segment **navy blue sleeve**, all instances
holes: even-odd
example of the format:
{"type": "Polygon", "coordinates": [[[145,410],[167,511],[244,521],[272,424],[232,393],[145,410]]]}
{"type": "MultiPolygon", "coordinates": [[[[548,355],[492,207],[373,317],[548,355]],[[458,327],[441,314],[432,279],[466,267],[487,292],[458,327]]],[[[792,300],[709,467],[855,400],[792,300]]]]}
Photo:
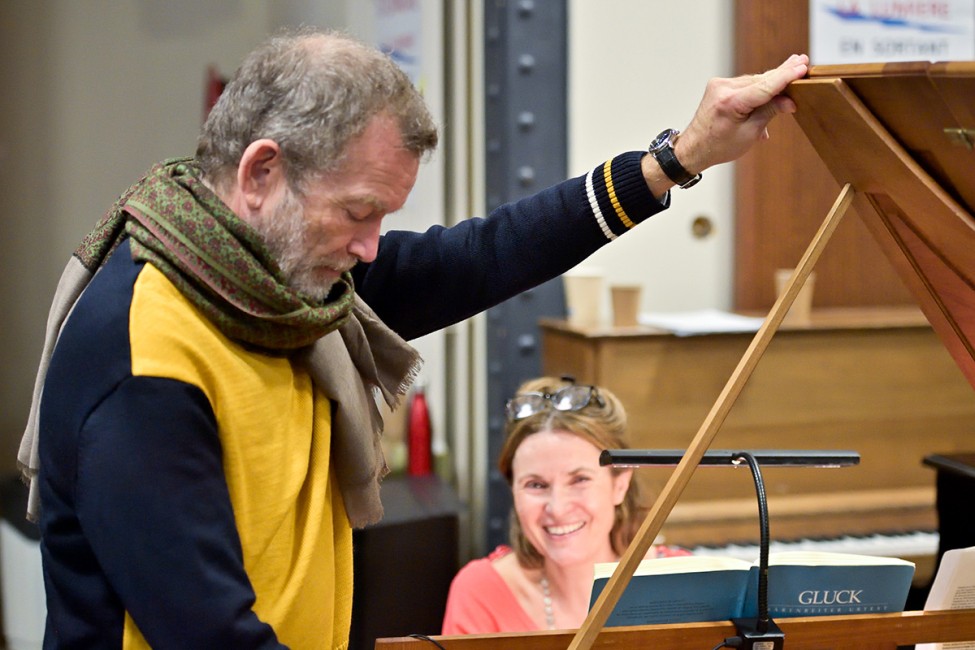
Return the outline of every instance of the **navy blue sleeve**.
{"type": "Polygon", "coordinates": [[[568,180],[521,200],[498,207],[488,217],[467,219],[450,228],[435,226],[422,233],[391,231],[382,237],[376,261],[358,265],[353,271],[357,292],[387,325],[409,340],[463,320],[555,277],[572,268],[609,241],[668,206],[669,197],[662,202],[653,198],[638,169],[642,151],[617,156],[612,162],[616,187],[607,189],[607,182],[598,174],[568,180]]]}
{"type": "Polygon", "coordinates": [[[223,469],[214,415],[203,393],[196,387],[169,379],[140,377],[124,380],[92,413],[81,430],[78,443],[77,482],[77,511],[80,524],[113,588],[153,648],[281,648],[272,629],[252,612],[255,596],[243,566],[243,558],[223,469]]]}

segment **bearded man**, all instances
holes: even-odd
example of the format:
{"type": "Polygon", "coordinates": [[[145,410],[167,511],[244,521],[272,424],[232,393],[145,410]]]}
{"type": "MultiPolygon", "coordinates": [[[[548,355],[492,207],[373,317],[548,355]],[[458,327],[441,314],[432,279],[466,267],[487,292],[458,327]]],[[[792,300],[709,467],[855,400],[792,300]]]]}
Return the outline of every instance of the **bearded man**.
{"type": "Polygon", "coordinates": [[[422,160],[437,144],[437,130],[419,94],[388,56],[335,33],[302,31],[274,36],[247,57],[209,114],[194,158],[162,162],[122,195],[69,261],[54,299],[30,418],[18,457],[31,484],[30,514],[39,521],[48,611],[44,648],[342,648],[348,645],[352,597],[352,529],[380,519],[379,482],[386,470],[379,444],[381,419],[374,395],[394,406],[410,386],[420,359],[405,341],[450,325],[560,274],[669,204],[669,190],[685,174],[695,176],[711,165],[735,159],[763,135],[774,114],[795,109],[779,92],[806,71],[806,57],[796,57],[760,76],[711,81],[696,115],[680,138],[667,140],[666,151],[622,153],[587,174],[453,227],[380,235],[382,220],[404,206],[422,160]]]}

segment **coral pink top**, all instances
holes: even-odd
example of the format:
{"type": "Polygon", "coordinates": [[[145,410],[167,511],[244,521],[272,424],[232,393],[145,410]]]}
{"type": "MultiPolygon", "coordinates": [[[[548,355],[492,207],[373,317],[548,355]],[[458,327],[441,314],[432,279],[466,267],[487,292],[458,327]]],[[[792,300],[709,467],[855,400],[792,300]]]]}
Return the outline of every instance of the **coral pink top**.
{"type": "Polygon", "coordinates": [[[508,546],[499,546],[486,557],[471,561],[460,570],[452,582],[448,596],[442,634],[475,634],[507,631],[518,632],[538,629],[537,625],[519,604],[516,597],[493,565],[493,561],[511,552],[508,546]]]}
{"type": "MultiPolygon", "coordinates": [[[[443,635],[484,634],[502,632],[521,632],[541,629],[518,602],[514,594],[494,567],[493,561],[511,552],[512,548],[501,545],[486,557],[473,560],[463,567],[454,578],[449,591],[442,631],[443,635]]],[[[655,545],[656,557],[664,557],[690,554],[685,549],[655,545]]]]}

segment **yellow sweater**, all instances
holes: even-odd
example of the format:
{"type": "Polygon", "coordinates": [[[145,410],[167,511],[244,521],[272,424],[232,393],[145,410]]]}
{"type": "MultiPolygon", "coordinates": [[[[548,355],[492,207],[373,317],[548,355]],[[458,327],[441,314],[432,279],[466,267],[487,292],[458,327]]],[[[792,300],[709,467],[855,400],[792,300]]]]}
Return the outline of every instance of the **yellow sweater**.
{"type": "MultiPolygon", "coordinates": [[[[330,402],[315,391],[308,373],[287,359],[249,351],[225,337],[187,301],[159,271],[147,264],[135,284],[130,320],[133,374],[172,378],[198,386],[208,398],[218,422],[225,473],[244,556],[244,566],[258,598],[253,610],[274,628],[280,641],[293,648],[342,648],[348,644],[352,602],[352,561],[351,530],[336,486],[330,478],[330,402]]],[[[135,641],[138,635],[128,618],[127,630],[135,641]]],[[[139,643],[125,643],[125,648],[139,648],[139,643]]]]}

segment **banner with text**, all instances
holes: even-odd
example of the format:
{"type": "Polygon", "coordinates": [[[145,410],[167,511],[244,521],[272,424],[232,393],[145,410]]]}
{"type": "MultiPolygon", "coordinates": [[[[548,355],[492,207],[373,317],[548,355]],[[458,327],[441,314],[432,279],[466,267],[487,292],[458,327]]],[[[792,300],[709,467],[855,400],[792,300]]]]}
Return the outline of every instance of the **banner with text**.
{"type": "Polygon", "coordinates": [[[975,0],[910,1],[880,0],[810,0],[810,58],[814,65],[917,61],[975,60],[975,0]]]}

